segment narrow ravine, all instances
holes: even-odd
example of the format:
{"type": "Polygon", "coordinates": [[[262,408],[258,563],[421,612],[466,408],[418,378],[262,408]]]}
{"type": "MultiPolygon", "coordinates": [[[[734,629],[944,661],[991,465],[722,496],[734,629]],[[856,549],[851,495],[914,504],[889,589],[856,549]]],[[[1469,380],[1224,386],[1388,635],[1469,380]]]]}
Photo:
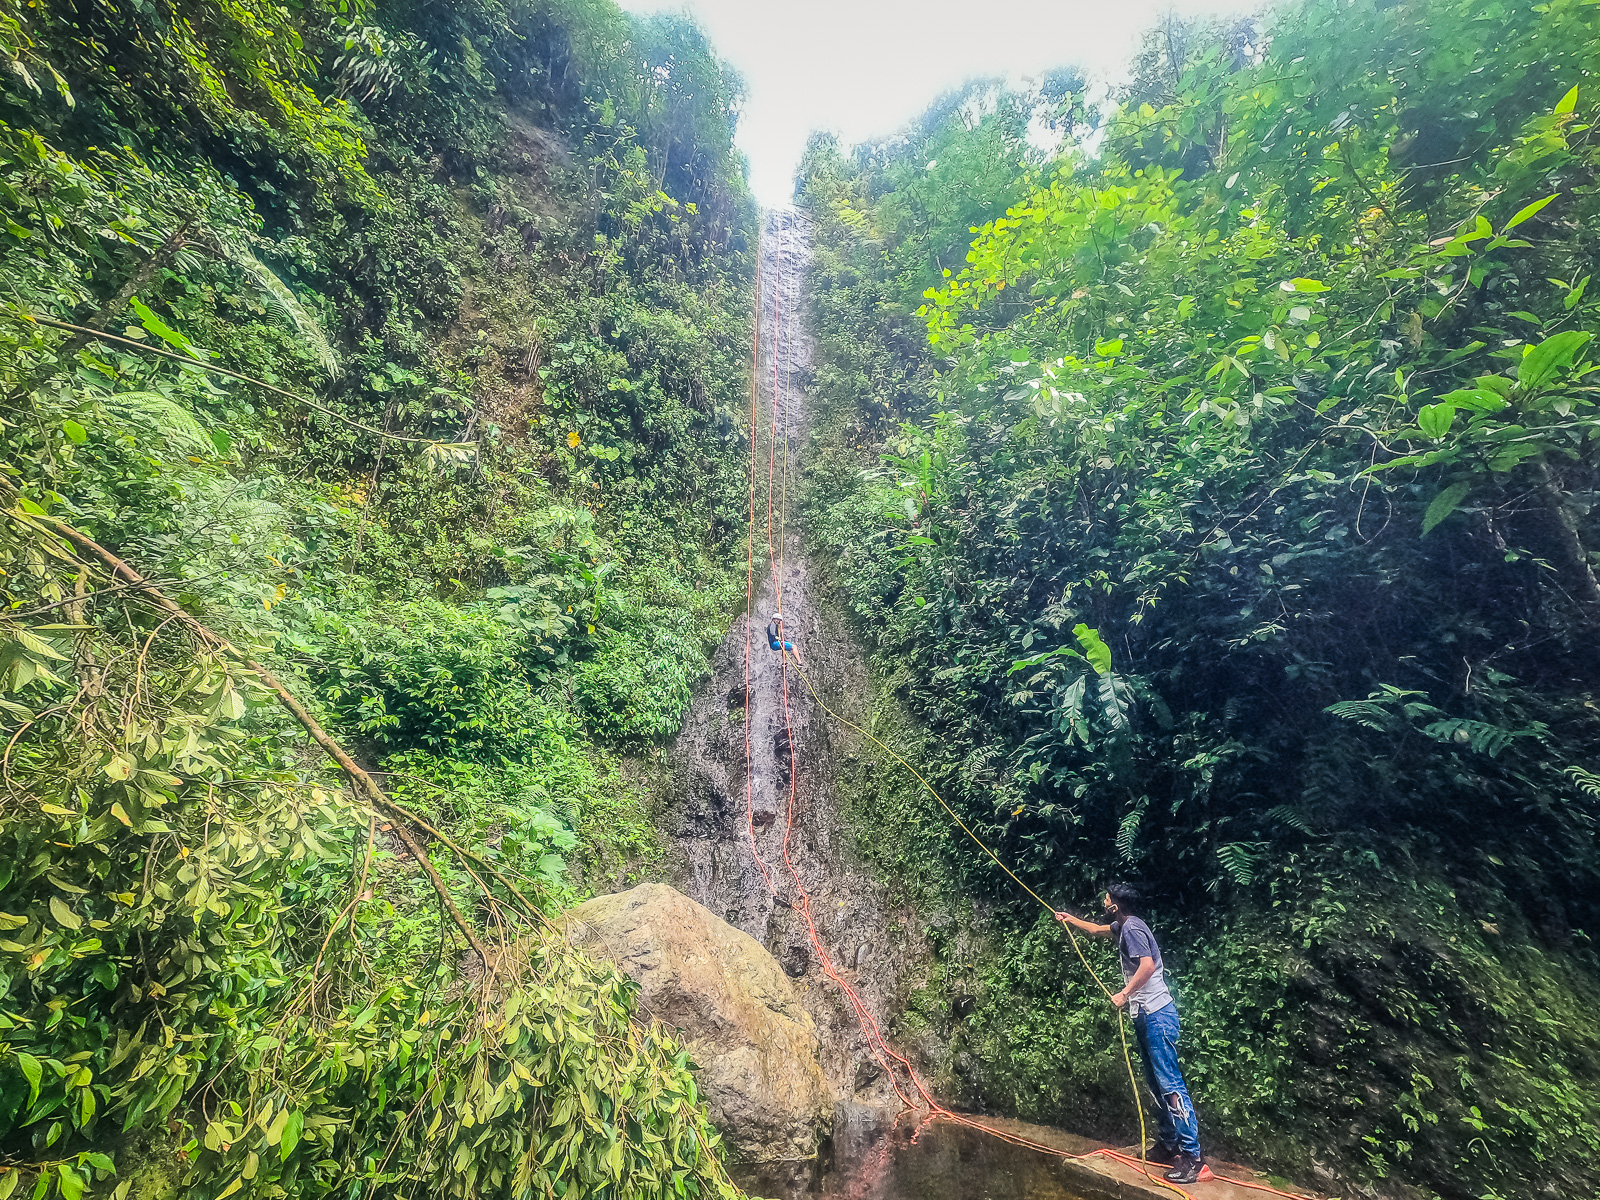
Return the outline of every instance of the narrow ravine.
{"type": "Polygon", "coordinates": [[[928,1057],[894,1034],[907,989],[928,962],[927,916],[896,900],[857,857],[835,772],[846,757],[860,752],[859,738],[823,713],[805,680],[853,721],[864,721],[870,684],[863,656],[808,567],[796,506],[813,348],[804,320],[810,230],[804,214],[787,208],[766,214],[761,240],[760,320],[753,366],[749,611],[731,624],[677,740],[666,824],[673,836],[675,884],[681,891],[765,946],[792,980],[822,1039],[821,1063],[836,1101],[833,1131],[819,1159],[746,1165],[740,1182],[754,1193],[796,1200],[847,1196],[855,1200],[924,1200],[936,1196],[986,1196],[998,1200],[1068,1200],[1162,1193],[1125,1168],[1082,1156],[1096,1145],[1057,1130],[989,1117],[983,1130],[942,1120],[924,1125],[915,1089],[898,1065],[900,1092],[868,1040],[862,1022],[879,1028],[891,1054],[904,1055],[930,1085],[928,1057]],[[767,647],[766,623],[780,608],[803,661],[804,678],[767,647]],[[802,890],[808,899],[816,941],[804,917],[802,890]],[[829,977],[817,945],[833,967],[829,977]]]}
{"type": "MultiPolygon", "coordinates": [[[[811,231],[805,215],[787,208],[766,214],[761,240],[759,324],[753,362],[749,610],[732,623],[679,735],[665,824],[672,835],[677,889],[762,944],[790,977],[821,1038],[821,1064],[836,1102],[832,1133],[817,1159],[743,1164],[740,1181],[751,1193],[790,1199],[921,1200],[946,1196],[1017,1200],[1077,1200],[1165,1194],[1159,1182],[1139,1178],[1138,1161],[1106,1159],[1107,1148],[1055,1129],[985,1115],[980,1125],[948,1110],[932,1121],[938,1050],[896,1035],[895,1021],[931,956],[926,936],[930,915],[897,900],[857,856],[837,768],[862,750],[860,738],[823,710],[811,688],[854,724],[868,721],[870,686],[865,660],[808,564],[796,506],[812,372],[812,342],[804,320],[811,231]],[[768,647],[765,631],[773,613],[781,610],[804,665],[798,671],[768,647]]],[[[1261,1185],[1214,1183],[1217,1200],[1242,1200],[1261,1185]]]]}
{"type": "Polygon", "coordinates": [[[885,1],[808,14],[809,43],[729,5],[674,11],[612,0],[368,5],[27,1],[0,12],[0,803],[0,1200],[361,1195],[361,1200],[656,1200],[1258,1200],[1600,1197],[1600,285],[1600,2],[1507,3],[1280,0],[1102,22],[1047,4],[986,50],[981,12],[929,21],[885,1]],[[776,610],[798,659],[767,647],[776,610]]]}

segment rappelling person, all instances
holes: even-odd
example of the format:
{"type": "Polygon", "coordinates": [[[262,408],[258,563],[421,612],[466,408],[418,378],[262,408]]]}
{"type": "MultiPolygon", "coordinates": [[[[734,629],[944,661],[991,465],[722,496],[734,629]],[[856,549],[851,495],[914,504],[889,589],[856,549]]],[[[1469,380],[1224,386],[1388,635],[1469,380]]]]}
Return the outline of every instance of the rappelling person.
{"type": "Polygon", "coordinates": [[[784,639],[784,619],[781,612],[774,612],[767,628],[767,638],[770,648],[774,651],[786,651],[793,654],[797,665],[802,665],[800,656],[793,643],[784,639]]]}
{"type": "Polygon", "coordinates": [[[1116,941],[1125,987],[1110,998],[1117,1008],[1126,1008],[1132,1018],[1148,1084],[1157,1101],[1158,1137],[1147,1158],[1172,1165],[1164,1177],[1172,1183],[1187,1184],[1200,1180],[1203,1167],[1197,1118],[1176,1056],[1180,1025],[1177,1007],[1165,981],[1161,953],[1150,927],[1136,914],[1140,895],[1127,884],[1113,883],[1105,891],[1102,902],[1111,924],[1096,924],[1066,912],[1055,912],[1057,919],[1089,934],[1112,937],[1116,941]]]}

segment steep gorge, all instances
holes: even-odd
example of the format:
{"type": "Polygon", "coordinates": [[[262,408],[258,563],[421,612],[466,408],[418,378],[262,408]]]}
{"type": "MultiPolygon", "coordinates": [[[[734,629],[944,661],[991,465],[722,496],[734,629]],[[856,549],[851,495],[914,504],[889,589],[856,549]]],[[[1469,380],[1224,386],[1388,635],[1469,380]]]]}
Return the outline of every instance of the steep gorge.
{"type": "Polygon", "coordinates": [[[1256,22],[1166,22],[1105,106],[1077,73],[960,88],[896,136],[852,148],[813,138],[789,209],[758,215],[733,140],[741,83],[691,20],[628,15],[606,1],[42,0],[0,8],[0,941],[0,1198],[577,1197],[735,1196],[686,1052],[614,971],[551,935],[548,922],[591,893],[665,878],[770,951],[822,1033],[827,1078],[845,1106],[898,1107],[859,1014],[918,1063],[944,1101],[1126,1143],[1137,1124],[1112,1015],[1048,919],[1022,903],[911,778],[827,716],[760,633],[779,607],[826,704],[900,748],[1032,887],[1077,907],[1118,876],[1144,885],[1185,1012],[1184,1053],[1208,1145],[1347,1195],[1472,1200],[1590,1194],[1600,1147],[1600,807],[1595,614],[1600,216],[1600,9],[1592,4],[1289,0],[1256,22]],[[288,719],[249,658],[263,662],[385,791],[379,805],[288,719]],[[157,604],[58,523],[114,549],[189,614],[157,604]]]}

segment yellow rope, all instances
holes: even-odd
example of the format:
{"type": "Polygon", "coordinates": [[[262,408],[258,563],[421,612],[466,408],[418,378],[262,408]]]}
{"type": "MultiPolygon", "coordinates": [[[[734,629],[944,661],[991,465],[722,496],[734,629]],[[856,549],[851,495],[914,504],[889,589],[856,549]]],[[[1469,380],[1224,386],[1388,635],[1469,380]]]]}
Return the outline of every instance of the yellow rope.
{"type": "MultiPolygon", "coordinates": [[[[822,711],[834,720],[858,733],[881,749],[912,774],[978,848],[1016,884],[1055,917],[1056,910],[1014,872],[980,839],[960,816],[906,759],[865,729],[834,712],[821,697],[796,658],[795,669],[822,711]]],[[[1188,1198],[1186,1193],[1165,1180],[1156,1180],[1149,1173],[1146,1152],[1147,1124],[1126,1033],[1126,1019],[1121,1009],[1117,1008],[1119,1039],[1139,1118],[1140,1134],[1140,1162],[1146,1177],[1188,1198]]],[[[1086,970],[1109,1000],[1113,995],[1083,952],[1072,926],[1063,922],[1073,948],[1086,970]]]]}
{"type": "MultiPolygon", "coordinates": [[[[1017,885],[1055,917],[1056,910],[1015,873],[979,838],[959,815],[909,762],[866,730],[834,712],[823,700],[800,665],[798,657],[791,656],[796,670],[820,708],[831,718],[871,741],[912,774],[979,849],[1017,885]]],[[[1120,1008],[1116,1008],[1119,1040],[1139,1119],[1141,1169],[1146,1178],[1158,1183],[1188,1200],[1188,1194],[1166,1180],[1158,1180],[1150,1174],[1146,1157],[1147,1124],[1128,1042],[1125,1016],[1120,1008]]],[[[779,509],[778,570],[776,577],[781,612],[781,582],[786,536],[789,453],[788,424],[789,364],[786,360],[784,374],[784,417],[783,463],[779,509]]],[[[1071,945],[1083,966],[1109,1001],[1113,995],[1087,958],[1071,925],[1062,922],[1067,931],[1071,945]]],[[[776,358],[784,349],[776,335],[773,343],[774,365],[774,385],[771,398],[774,414],[778,403],[776,383],[776,358]]],[[[775,305],[779,302],[775,284],[775,305]]]]}

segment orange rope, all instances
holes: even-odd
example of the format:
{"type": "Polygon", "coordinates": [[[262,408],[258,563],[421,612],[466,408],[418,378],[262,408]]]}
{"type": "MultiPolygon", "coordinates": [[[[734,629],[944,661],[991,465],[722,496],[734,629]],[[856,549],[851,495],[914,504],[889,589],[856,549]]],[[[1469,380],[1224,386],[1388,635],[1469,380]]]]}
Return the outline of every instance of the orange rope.
{"type": "Polygon", "coordinates": [[[744,676],[744,745],[747,770],[746,787],[747,831],[753,856],[771,892],[772,882],[768,869],[756,846],[753,812],[753,781],[750,769],[751,750],[750,737],[752,702],[750,674],[751,642],[753,631],[753,557],[755,512],[756,444],[755,432],[758,408],[759,358],[762,309],[761,264],[758,244],[755,284],[755,306],[750,384],[751,398],[751,451],[749,493],[749,515],[747,529],[747,598],[744,676]]]}
{"type": "MultiPolygon", "coordinates": [[[[790,785],[783,845],[783,858],[801,898],[800,909],[824,973],[847,997],[867,1040],[867,1046],[905,1107],[916,1107],[900,1086],[889,1059],[909,1064],[891,1050],[861,997],[837,971],[821,942],[811,910],[811,898],[801,882],[788,852],[793,825],[796,779],[792,725],[788,708],[787,657],[780,653],[786,729],[789,739],[790,785]]],[[[768,554],[781,613],[782,582],[778,565],[780,552],[773,543],[773,483],[775,474],[777,350],[781,336],[781,261],[773,283],[773,368],[772,415],[769,423],[768,506],[767,529],[768,554]]],[[[748,690],[750,645],[753,628],[753,556],[747,586],[746,677],[747,681],[746,752],[746,777],[747,825],[750,832],[751,849],[771,895],[777,896],[770,872],[755,842],[753,811],[753,769],[750,751],[750,716],[753,705],[748,690]]],[[[755,430],[760,372],[758,366],[752,371],[752,447],[751,508],[749,541],[753,544],[754,506],[755,430]]],[[[759,283],[760,255],[758,250],[757,320],[766,307],[759,283]]],[[[760,335],[758,326],[753,360],[759,364],[760,335]]]]}

